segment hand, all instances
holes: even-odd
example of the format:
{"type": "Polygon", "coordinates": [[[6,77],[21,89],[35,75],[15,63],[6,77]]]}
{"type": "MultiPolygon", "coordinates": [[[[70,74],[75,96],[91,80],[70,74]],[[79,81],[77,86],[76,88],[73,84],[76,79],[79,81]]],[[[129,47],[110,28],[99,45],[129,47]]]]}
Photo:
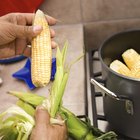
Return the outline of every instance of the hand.
{"type": "Polygon", "coordinates": [[[49,113],[45,110],[41,108],[39,108],[36,110],[35,119],[36,123],[35,127],[32,132],[30,140],[66,140],[67,136],[66,126],[65,124],[63,125],[51,125],[50,122],[50,118],[49,113]]]}
{"type": "MultiPolygon", "coordinates": [[[[42,31],[42,27],[40,26],[31,26],[33,21],[34,15],[35,14],[27,13],[11,13],[4,16],[0,17],[0,59],[3,58],[12,57],[16,55],[25,54],[23,55],[29,56],[30,54],[30,48],[26,46],[30,43],[30,42],[33,37],[37,35],[42,31]]],[[[49,24],[49,25],[53,25],[56,24],[56,19],[53,18],[49,16],[46,16],[46,22],[50,23],[49,24]]],[[[50,33],[51,31],[51,37],[53,38],[55,35],[54,29],[53,31],[51,28],[50,33]]],[[[53,49],[56,45],[56,43],[52,41],[52,47],[53,49]]]]}

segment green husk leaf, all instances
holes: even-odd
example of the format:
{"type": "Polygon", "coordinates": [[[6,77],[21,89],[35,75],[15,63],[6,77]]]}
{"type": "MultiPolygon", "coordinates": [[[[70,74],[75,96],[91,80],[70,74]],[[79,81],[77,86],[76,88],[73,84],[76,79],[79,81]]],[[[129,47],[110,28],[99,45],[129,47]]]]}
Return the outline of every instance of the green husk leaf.
{"type": "Polygon", "coordinates": [[[44,101],[43,99],[42,105],[50,114],[51,105],[50,101],[47,97],[44,101]]]}
{"type": "MultiPolygon", "coordinates": [[[[18,139],[23,140],[21,139],[20,139],[23,135],[24,134],[28,135],[29,136],[31,132],[33,127],[35,124],[34,119],[22,109],[20,107],[16,106],[13,106],[9,108],[4,112],[0,114],[0,118],[1,122],[0,127],[0,136],[1,136],[3,140],[17,140],[18,137],[18,139]]],[[[28,138],[24,139],[27,140],[27,139],[28,138]]]]}
{"type": "Polygon", "coordinates": [[[21,140],[24,134],[20,131],[19,132],[17,139],[17,140],[21,140]]]}
{"type": "Polygon", "coordinates": [[[22,101],[23,100],[18,100],[16,104],[20,107],[26,112],[27,112],[29,115],[34,116],[35,112],[35,108],[26,102],[22,101]]]}
{"type": "Polygon", "coordinates": [[[85,140],[95,140],[96,136],[91,133],[93,132],[89,131],[84,139],[85,140]]]}
{"type": "Polygon", "coordinates": [[[2,139],[0,140],[16,140],[18,135],[17,133],[13,133],[15,132],[10,130],[12,129],[7,128],[9,129],[3,130],[8,132],[7,133],[3,135],[2,139]]]}
{"type": "Polygon", "coordinates": [[[71,137],[77,140],[116,140],[116,136],[118,136],[113,132],[112,131],[105,133],[100,130],[99,129],[92,126],[91,125],[89,120],[85,121],[81,120],[71,112],[65,108],[61,106],[60,113],[63,119],[66,119],[66,123],[68,127],[68,131],[70,136],[71,137]]]}
{"type": "Polygon", "coordinates": [[[50,113],[52,117],[56,117],[55,116],[58,111],[62,101],[62,99],[66,85],[68,79],[68,75],[70,74],[66,73],[65,73],[62,80],[60,87],[57,93],[57,97],[56,95],[54,99],[54,96],[53,99],[51,101],[51,112],[50,113]]]}
{"type": "Polygon", "coordinates": [[[104,134],[94,140],[117,140],[116,136],[117,138],[117,136],[115,132],[111,131],[105,133],[104,134]]]}
{"type": "Polygon", "coordinates": [[[8,92],[8,93],[14,96],[15,96],[21,100],[28,103],[29,104],[30,104],[35,107],[39,105],[41,105],[43,100],[46,99],[44,96],[39,96],[36,94],[29,93],[25,92],[11,91],[8,92]]]}
{"type": "Polygon", "coordinates": [[[67,40],[64,44],[64,46],[62,50],[62,59],[63,67],[65,65],[65,61],[67,52],[68,45],[68,41],[67,40]]]}
{"type": "Polygon", "coordinates": [[[26,133],[26,135],[25,133],[21,140],[28,140],[28,139],[30,135],[30,133],[26,133]]]}
{"type": "Polygon", "coordinates": [[[56,119],[52,118],[50,118],[50,122],[51,124],[55,124],[64,125],[65,121],[65,120],[56,119]]]}
{"type": "Polygon", "coordinates": [[[33,126],[35,124],[34,119],[22,109],[20,107],[16,106],[11,106],[13,107],[8,108],[5,112],[1,113],[0,118],[3,122],[5,118],[6,120],[6,116],[8,119],[9,115],[14,116],[21,120],[24,120],[26,123],[26,121],[31,123],[33,126]]]}
{"type": "Polygon", "coordinates": [[[56,65],[57,63],[56,70],[55,79],[52,85],[50,96],[51,109],[50,112],[51,117],[52,117],[54,118],[56,114],[56,112],[59,111],[55,109],[57,108],[58,110],[58,106],[60,105],[60,100],[62,99],[62,95],[60,95],[58,92],[61,87],[61,83],[63,79],[64,73],[64,69],[62,59],[62,55],[60,51],[59,47],[57,47],[56,60],[56,65]],[[57,99],[59,96],[59,99],[58,101],[57,99]],[[58,93],[59,95],[58,97],[58,93]]]}
{"type": "Polygon", "coordinates": [[[68,131],[70,136],[75,139],[77,140],[81,140],[85,138],[89,131],[89,130],[86,124],[83,122],[78,118],[71,112],[65,108],[63,107],[61,107],[61,111],[60,113],[63,119],[66,119],[66,123],[68,127],[68,131]]]}
{"type": "Polygon", "coordinates": [[[72,62],[66,69],[64,65],[65,61],[66,53],[68,45],[68,43],[66,42],[62,51],[62,54],[60,51],[59,46],[57,49],[56,58],[57,62],[57,66],[55,79],[53,84],[52,86],[50,99],[51,105],[51,110],[50,114],[53,119],[56,115],[56,114],[59,110],[62,100],[65,89],[68,79],[71,66],[83,57],[83,54],[79,56],[76,60],[72,61],[72,62]]]}
{"type": "Polygon", "coordinates": [[[69,64],[67,69],[69,72],[72,66],[73,65],[77,62],[82,58],[83,58],[84,54],[83,52],[81,55],[80,55],[74,60],[69,64]]]}

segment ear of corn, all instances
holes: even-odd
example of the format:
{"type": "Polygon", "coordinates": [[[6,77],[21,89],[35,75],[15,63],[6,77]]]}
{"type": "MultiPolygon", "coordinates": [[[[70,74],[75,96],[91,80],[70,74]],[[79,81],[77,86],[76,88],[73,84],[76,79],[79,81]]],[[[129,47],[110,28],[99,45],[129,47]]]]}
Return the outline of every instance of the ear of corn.
{"type": "Polygon", "coordinates": [[[134,78],[140,78],[140,56],[139,56],[136,62],[133,66],[131,70],[131,72],[134,78]]]}
{"type": "Polygon", "coordinates": [[[131,72],[127,66],[120,61],[119,60],[115,60],[110,64],[110,68],[116,72],[122,74],[122,75],[131,76],[131,72]]]}
{"type": "Polygon", "coordinates": [[[117,135],[113,132],[112,131],[105,133],[100,130],[99,129],[92,126],[91,127],[90,121],[83,121],[81,120],[77,117],[70,111],[67,109],[63,107],[61,107],[60,112],[62,116],[62,118],[67,120],[66,123],[68,127],[68,131],[71,137],[77,140],[117,140],[116,137],[117,135]]]}
{"type": "MultiPolygon", "coordinates": [[[[84,140],[89,131],[88,126],[78,118],[72,113],[68,110],[62,107],[61,110],[61,114],[64,120],[65,119],[67,120],[66,123],[68,127],[68,131],[72,138],[74,138],[78,140],[82,139],[84,140]]],[[[91,133],[91,138],[95,139],[94,138],[94,137],[91,133]]]]}
{"type": "Polygon", "coordinates": [[[42,11],[38,10],[35,15],[34,21],[33,25],[41,25],[43,28],[42,32],[37,36],[38,37],[33,38],[32,43],[32,47],[31,58],[32,56],[31,65],[31,75],[33,84],[37,87],[41,87],[45,86],[49,83],[51,75],[51,67],[52,55],[51,42],[50,31],[49,26],[46,20],[44,13],[42,11]]]}
{"type": "Polygon", "coordinates": [[[139,53],[138,53],[133,49],[129,49],[125,51],[122,55],[123,59],[125,63],[125,64],[118,60],[114,60],[110,65],[110,68],[116,72],[129,77],[134,78],[140,78],[140,57],[139,53]]]}
{"type": "Polygon", "coordinates": [[[124,61],[130,70],[131,70],[134,65],[136,62],[139,56],[139,54],[133,49],[129,49],[125,51],[122,55],[124,61]]]}

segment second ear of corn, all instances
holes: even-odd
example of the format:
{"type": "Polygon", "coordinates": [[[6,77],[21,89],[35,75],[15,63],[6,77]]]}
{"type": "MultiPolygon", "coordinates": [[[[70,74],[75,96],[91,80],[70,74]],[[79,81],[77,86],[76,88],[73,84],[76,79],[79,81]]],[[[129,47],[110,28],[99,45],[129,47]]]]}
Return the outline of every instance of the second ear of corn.
{"type": "Polygon", "coordinates": [[[122,57],[124,61],[130,70],[131,69],[132,69],[135,64],[138,60],[139,54],[133,49],[129,49],[125,51],[122,55],[122,57]]]}
{"type": "Polygon", "coordinates": [[[129,76],[131,75],[131,72],[127,66],[120,61],[119,60],[115,60],[110,64],[110,68],[116,72],[124,75],[129,76]]]}
{"type": "Polygon", "coordinates": [[[134,64],[131,70],[133,77],[138,78],[140,78],[140,55],[137,59],[136,63],[134,64]]]}
{"type": "Polygon", "coordinates": [[[32,46],[31,59],[32,57],[31,64],[31,75],[33,84],[37,87],[41,87],[45,86],[49,83],[51,74],[51,67],[52,55],[51,42],[50,31],[49,26],[46,20],[44,13],[40,10],[38,10],[35,15],[34,21],[33,25],[38,25],[42,26],[43,30],[42,31],[37,37],[33,38],[32,42],[32,46]]]}
{"type": "Polygon", "coordinates": [[[125,51],[122,55],[123,61],[124,59],[125,64],[122,62],[118,60],[114,60],[110,65],[110,68],[115,71],[123,75],[128,76],[134,78],[140,78],[140,54],[138,53],[133,49],[129,49],[125,51]]]}

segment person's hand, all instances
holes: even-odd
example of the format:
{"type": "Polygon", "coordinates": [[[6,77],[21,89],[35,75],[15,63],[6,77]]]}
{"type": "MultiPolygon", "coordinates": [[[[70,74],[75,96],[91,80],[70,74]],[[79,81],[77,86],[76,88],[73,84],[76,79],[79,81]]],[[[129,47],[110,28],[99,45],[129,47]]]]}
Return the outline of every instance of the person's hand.
{"type": "Polygon", "coordinates": [[[35,127],[32,132],[30,139],[31,140],[66,140],[67,138],[67,131],[65,123],[64,125],[54,125],[50,124],[50,117],[48,112],[44,109],[40,107],[38,108],[37,108],[35,116],[35,123],[36,123],[35,127]]]}
{"type": "MultiPolygon", "coordinates": [[[[28,13],[11,13],[4,16],[0,17],[0,60],[1,58],[14,57],[12,56],[23,54],[29,56],[30,54],[30,48],[26,46],[29,44],[30,44],[31,39],[37,35],[42,31],[42,27],[40,26],[34,26],[33,28],[32,24],[34,16],[34,14],[28,13]]],[[[56,24],[56,19],[49,16],[46,16],[46,22],[50,23],[49,24],[49,25],[53,25],[56,24]]],[[[50,33],[51,31],[51,37],[53,38],[55,35],[54,29],[53,31],[51,28],[50,33]]],[[[56,44],[56,43],[52,41],[52,48],[55,48],[56,44]]]]}

